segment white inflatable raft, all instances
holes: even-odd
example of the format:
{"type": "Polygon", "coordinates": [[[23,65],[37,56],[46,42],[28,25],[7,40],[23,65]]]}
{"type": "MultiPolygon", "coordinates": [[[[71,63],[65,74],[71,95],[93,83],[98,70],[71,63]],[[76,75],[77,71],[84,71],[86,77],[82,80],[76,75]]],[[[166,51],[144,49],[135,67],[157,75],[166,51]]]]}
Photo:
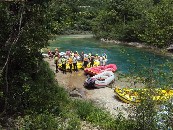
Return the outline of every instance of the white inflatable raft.
{"type": "Polygon", "coordinates": [[[49,57],[49,55],[44,53],[42,53],[42,56],[46,58],[47,57],[49,57]]]}
{"type": "Polygon", "coordinates": [[[114,81],[115,77],[114,73],[111,71],[105,71],[101,73],[87,79],[86,80],[84,84],[84,86],[93,86],[97,88],[100,88],[108,86],[110,83],[114,81]]]}

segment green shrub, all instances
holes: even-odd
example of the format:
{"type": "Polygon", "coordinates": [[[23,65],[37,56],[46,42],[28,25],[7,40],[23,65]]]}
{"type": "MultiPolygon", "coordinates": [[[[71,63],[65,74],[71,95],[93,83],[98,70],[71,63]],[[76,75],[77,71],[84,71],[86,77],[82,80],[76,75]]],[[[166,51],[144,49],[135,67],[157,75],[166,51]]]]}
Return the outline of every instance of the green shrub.
{"type": "Polygon", "coordinates": [[[21,117],[19,116],[15,121],[15,128],[21,130],[28,130],[32,129],[34,130],[38,129],[51,130],[59,130],[64,128],[63,120],[59,117],[55,117],[53,114],[47,113],[41,113],[43,114],[39,114],[27,115],[23,117],[21,117]]]}
{"type": "Polygon", "coordinates": [[[134,120],[128,120],[123,117],[124,116],[120,114],[118,117],[113,117],[110,113],[106,111],[102,108],[97,107],[90,102],[85,101],[81,101],[75,100],[74,103],[76,110],[76,112],[81,119],[84,120],[88,121],[95,125],[97,125],[104,129],[117,130],[133,130],[134,126],[135,128],[135,124],[134,120]]]}

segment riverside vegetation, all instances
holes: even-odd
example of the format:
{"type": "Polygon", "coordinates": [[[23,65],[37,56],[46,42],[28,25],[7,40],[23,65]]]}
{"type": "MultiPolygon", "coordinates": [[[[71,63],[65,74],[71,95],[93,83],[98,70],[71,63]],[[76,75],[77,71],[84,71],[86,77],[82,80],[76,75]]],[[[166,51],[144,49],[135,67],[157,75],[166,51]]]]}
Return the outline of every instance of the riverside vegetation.
{"type": "MultiPolygon", "coordinates": [[[[54,80],[54,73],[49,69],[48,64],[43,61],[40,51],[40,49],[48,46],[49,35],[53,33],[57,34],[62,33],[67,33],[68,30],[73,30],[92,31],[98,37],[104,37],[118,38],[124,40],[135,40],[144,41],[150,44],[160,47],[166,46],[172,42],[172,26],[170,21],[172,17],[172,8],[166,8],[168,7],[172,7],[172,1],[167,0],[161,1],[152,1],[148,0],[144,2],[144,6],[139,6],[136,4],[143,5],[142,0],[138,2],[133,0],[131,4],[127,3],[129,1],[115,1],[110,7],[108,2],[112,3],[114,1],[105,2],[104,0],[98,1],[93,0],[83,1],[74,1],[70,0],[65,2],[61,1],[46,0],[38,1],[40,0],[32,1],[20,1],[0,2],[0,10],[1,26],[0,35],[1,41],[0,56],[1,54],[0,67],[0,121],[1,129],[65,129],[69,130],[80,129],[82,122],[85,121],[101,129],[122,130],[152,130],[159,129],[155,118],[156,116],[156,103],[149,99],[145,100],[134,109],[135,116],[133,118],[125,119],[121,114],[117,117],[113,117],[107,112],[94,106],[92,102],[77,100],[73,100],[69,97],[67,92],[54,80]],[[134,2],[136,7],[131,6],[134,2]],[[136,27],[139,29],[136,34],[136,27]],[[91,4],[96,6],[91,8],[91,4]],[[128,8],[124,7],[125,4],[128,8]],[[83,15],[77,15],[81,13],[83,15]],[[139,26],[144,24],[144,26],[139,26]]],[[[159,80],[155,80],[155,77],[161,76],[164,81],[163,83],[166,88],[170,88],[172,84],[173,76],[172,74],[173,68],[172,64],[168,62],[163,65],[170,68],[171,75],[160,71],[154,72],[152,68],[153,66],[151,63],[151,69],[143,73],[148,74],[146,78],[141,74],[137,80],[143,79],[142,82],[151,88],[159,84],[159,80]]],[[[165,117],[166,122],[165,129],[172,125],[172,115],[171,114],[165,117]]],[[[169,113],[172,113],[172,105],[168,103],[169,113]]]]}

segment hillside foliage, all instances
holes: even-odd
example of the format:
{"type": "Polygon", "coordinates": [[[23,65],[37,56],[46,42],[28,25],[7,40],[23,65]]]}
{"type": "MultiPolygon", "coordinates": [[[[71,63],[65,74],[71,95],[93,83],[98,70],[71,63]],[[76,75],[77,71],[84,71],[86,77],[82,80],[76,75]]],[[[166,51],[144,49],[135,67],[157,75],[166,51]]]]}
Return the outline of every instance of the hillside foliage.
{"type": "MultiPolygon", "coordinates": [[[[66,91],[58,85],[58,84],[54,79],[54,74],[49,68],[48,64],[44,62],[41,54],[40,49],[48,46],[49,36],[53,34],[66,34],[86,32],[91,32],[98,38],[115,39],[125,41],[132,41],[145,42],[152,46],[163,48],[171,44],[173,39],[173,15],[172,0],[107,0],[36,0],[27,0],[15,1],[6,1],[0,2],[0,57],[1,55],[0,64],[0,127],[7,129],[66,129],[70,130],[79,129],[82,121],[87,121],[104,129],[119,130],[127,130],[156,129],[154,117],[155,115],[155,106],[152,102],[141,104],[137,110],[136,118],[127,120],[121,114],[116,118],[112,118],[109,113],[92,105],[92,103],[70,99],[66,91]],[[146,127],[148,119],[151,119],[151,127],[146,127]]],[[[169,81],[169,88],[172,84],[172,75],[164,75],[169,81]]],[[[169,126],[172,119],[172,115],[168,120],[169,126]]]]}
{"type": "Polygon", "coordinates": [[[173,29],[173,24],[171,21],[173,17],[173,11],[172,7],[173,1],[171,0],[130,0],[132,1],[124,0],[86,0],[88,1],[78,0],[80,1],[72,0],[74,1],[55,2],[56,11],[54,17],[54,21],[52,25],[52,33],[59,34],[77,33],[78,32],[80,33],[86,31],[92,32],[95,36],[97,38],[113,39],[118,40],[132,42],[130,41],[137,42],[143,42],[155,47],[162,48],[168,47],[173,41],[172,35],[173,29]]]}

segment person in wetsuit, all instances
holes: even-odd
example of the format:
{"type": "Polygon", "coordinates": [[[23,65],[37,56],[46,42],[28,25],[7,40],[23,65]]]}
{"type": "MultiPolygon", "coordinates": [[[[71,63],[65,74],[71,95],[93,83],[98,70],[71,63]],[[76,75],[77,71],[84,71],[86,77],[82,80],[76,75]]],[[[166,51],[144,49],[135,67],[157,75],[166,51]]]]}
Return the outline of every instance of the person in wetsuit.
{"type": "Polygon", "coordinates": [[[68,63],[70,67],[70,71],[72,74],[72,70],[73,58],[70,56],[68,60],[68,63]]]}
{"type": "Polygon", "coordinates": [[[56,65],[56,70],[55,70],[57,74],[59,72],[58,67],[58,63],[59,59],[58,55],[55,55],[54,59],[55,67],[56,65]]]}
{"type": "Polygon", "coordinates": [[[84,63],[83,64],[84,68],[88,68],[87,67],[89,60],[87,56],[85,56],[84,59],[84,63]]]}
{"type": "Polygon", "coordinates": [[[92,55],[90,59],[90,67],[93,67],[94,63],[94,56],[92,55]]]}
{"type": "Polygon", "coordinates": [[[66,74],[66,61],[67,61],[65,57],[63,56],[61,60],[62,64],[62,68],[63,74],[66,74]]]}
{"type": "Polygon", "coordinates": [[[77,59],[74,55],[73,60],[74,71],[78,72],[76,71],[78,71],[77,64],[77,59]]]}

